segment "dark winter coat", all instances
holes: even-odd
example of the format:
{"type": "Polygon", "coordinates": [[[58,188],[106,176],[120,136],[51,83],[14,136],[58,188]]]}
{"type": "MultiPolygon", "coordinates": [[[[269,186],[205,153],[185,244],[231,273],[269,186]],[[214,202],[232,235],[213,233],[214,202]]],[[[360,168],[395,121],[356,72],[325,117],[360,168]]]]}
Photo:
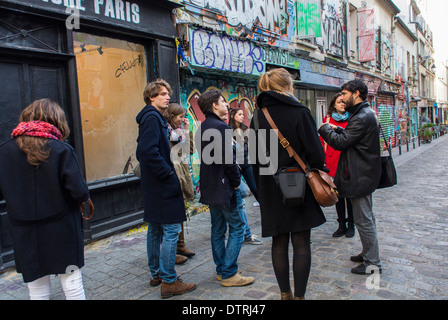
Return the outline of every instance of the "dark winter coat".
{"type": "Polygon", "coordinates": [[[379,128],[374,111],[370,107],[368,102],[365,101],[345,110],[351,113],[346,129],[340,128],[335,132],[329,125],[324,125],[319,129],[319,133],[326,142],[335,149],[342,151],[339,161],[334,182],[338,188],[340,196],[346,198],[354,198],[371,194],[376,188],[379,182],[381,171],[380,146],[379,137],[379,128]]]}
{"type": "Polygon", "coordinates": [[[174,169],[170,156],[171,150],[168,137],[167,119],[161,115],[159,111],[153,106],[147,105],[140,112],[135,119],[139,125],[139,135],[137,141],[137,149],[136,153],[137,159],[140,163],[141,177],[141,184],[145,207],[144,212],[144,221],[158,223],[163,223],[170,224],[182,222],[186,220],[183,196],[179,180],[174,169]]]}
{"type": "Polygon", "coordinates": [[[238,187],[241,181],[239,168],[236,163],[232,145],[232,129],[214,113],[206,113],[206,119],[201,125],[196,134],[195,140],[196,146],[200,152],[201,163],[200,168],[200,187],[201,193],[200,202],[209,205],[218,205],[235,208],[236,206],[236,197],[234,188],[238,187]],[[216,139],[203,139],[204,133],[210,129],[220,136],[216,139]],[[206,158],[212,156],[213,160],[208,163],[206,158]]]}
{"type": "MultiPolygon", "coordinates": [[[[258,114],[259,129],[272,129],[260,109],[266,107],[279,130],[288,141],[292,147],[305,163],[309,164],[310,168],[317,168],[329,172],[324,163],[325,159],[323,150],[318,136],[315,122],[308,108],[291,95],[287,95],[272,91],[264,91],[257,98],[257,105],[258,109],[254,111],[258,114]]],[[[250,159],[253,164],[254,177],[257,183],[258,196],[260,205],[263,237],[276,236],[284,233],[305,231],[323,224],[326,220],[320,207],[316,201],[308,184],[306,186],[304,206],[288,207],[283,204],[281,194],[272,175],[260,174],[260,169],[264,169],[260,155],[263,150],[257,148],[257,159],[250,159]]],[[[297,163],[280,144],[276,135],[274,140],[277,145],[278,153],[274,153],[271,147],[268,133],[263,143],[266,147],[269,158],[278,157],[278,169],[285,167],[299,167],[297,163]]],[[[258,131],[256,145],[260,144],[260,131],[258,131]]],[[[251,122],[251,128],[255,129],[254,116],[251,122]]]]}
{"type": "Polygon", "coordinates": [[[51,152],[48,160],[37,167],[29,164],[26,159],[26,155],[18,147],[14,138],[0,145],[0,190],[6,202],[8,214],[10,221],[16,268],[18,273],[22,273],[25,282],[31,282],[46,275],[66,273],[67,266],[76,266],[80,269],[84,264],[84,249],[82,225],[79,203],[87,201],[89,197],[89,189],[81,173],[75,151],[69,144],[53,139],[48,139],[48,146],[51,152]]]}

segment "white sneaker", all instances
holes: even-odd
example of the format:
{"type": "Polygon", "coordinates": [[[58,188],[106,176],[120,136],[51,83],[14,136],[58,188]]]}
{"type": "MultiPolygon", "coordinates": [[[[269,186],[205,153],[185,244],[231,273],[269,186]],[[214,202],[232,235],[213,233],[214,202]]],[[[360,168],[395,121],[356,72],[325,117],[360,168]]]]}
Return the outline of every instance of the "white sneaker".
{"type": "Polygon", "coordinates": [[[254,207],[259,207],[260,205],[258,201],[255,201],[253,204],[254,207]]]}
{"type": "Polygon", "coordinates": [[[259,245],[264,244],[259,240],[258,240],[256,236],[252,235],[250,237],[246,238],[244,238],[246,239],[242,242],[248,244],[259,245]]]}

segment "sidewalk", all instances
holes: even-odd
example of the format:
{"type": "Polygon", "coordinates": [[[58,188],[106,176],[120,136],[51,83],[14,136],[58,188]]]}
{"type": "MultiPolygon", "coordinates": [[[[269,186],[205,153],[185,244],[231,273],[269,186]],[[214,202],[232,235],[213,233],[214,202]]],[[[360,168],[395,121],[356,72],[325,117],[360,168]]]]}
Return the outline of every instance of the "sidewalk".
{"type": "MultiPolygon", "coordinates": [[[[352,275],[349,270],[357,264],[349,261],[349,256],[360,252],[361,246],[358,235],[353,238],[331,238],[337,227],[335,207],[323,209],[328,222],[312,231],[312,264],[306,299],[311,300],[406,300],[410,299],[425,300],[448,300],[448,217],[446,213],[448,206],[448,177],[446,173],[448,161],[448,134],[428,143],[407,151],[405,145],[400,156],[397,147],[392,151],[398,174],[399,184],[392,188],[379,190],[374,193],[374,202],[383,272],[376,283],[366,284],[367,276],[352,275]]],[[[194,215],[185,227],[185,238],[189,249],[195,251],[196,255],[184,264],[176,266],[176,270],[183,281],[197,283],[198,288],[193,292],[166,300],[231,300],[236,302],[246,300],[279,300],[280,294],[271,261],[271,238],[260,238],[260,225],[259,208],[252,206],[254,198],[246,198],[246,209],[252,233],[264,242],[260,246],[244,244],[238,261],[243,274],[255,277],[255,282],[247,287],[229,288],[222,287],[216,278],[210,243],[210,220],[208,212],[194,215]]],[[[147,265],[146,250],[146,229],[142,227],[85,245],[85,266],[82,270],[87,300],[160,300],[160,287],[149,287],[150,276],[147,265]]],[[[28,293],[21,276],[12,268],[0,274],[0,300],[28,300],[28,293]]],[[[58,278],[52,278],[52,300],[63,300],[64,296],[58,278]]]]}

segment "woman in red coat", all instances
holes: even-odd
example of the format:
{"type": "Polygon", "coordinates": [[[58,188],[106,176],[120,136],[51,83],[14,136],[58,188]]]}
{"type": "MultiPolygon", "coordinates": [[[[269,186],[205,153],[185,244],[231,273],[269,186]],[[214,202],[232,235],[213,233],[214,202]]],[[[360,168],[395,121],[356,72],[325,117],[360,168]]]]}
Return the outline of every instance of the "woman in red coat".
{"type": "MultiPolygon", "coordinates": [[[[340,237],[344,235],[350,238],[354,236],[354,225],[351,201],[347,198],[341,198],[336,205],[336,209],[338,217],[339,226],[336,232],[333,233],[333,237],[340,237]],[[347,209],[347,219],[345,216],[346,207],[347,209]]],[[[334,95],[328,107],[327,114],[324,119],[324,122],[336,125],[345,128],[347,125],[350,114],[345,111],[345,104],[342,98],[342,94],[340,93],[334,95]]],[[[330,169],[329,175],[333,177],[335,176],[341,151],[335,150],[321,138],[320,139],[325,152],[326,166],[330,169]]]]}

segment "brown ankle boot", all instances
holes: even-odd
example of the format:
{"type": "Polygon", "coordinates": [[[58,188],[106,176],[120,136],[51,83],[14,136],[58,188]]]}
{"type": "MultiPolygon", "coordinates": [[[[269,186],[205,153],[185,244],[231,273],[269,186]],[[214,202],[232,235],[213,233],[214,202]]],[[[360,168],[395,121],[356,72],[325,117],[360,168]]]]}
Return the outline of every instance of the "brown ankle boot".
{"type": "Polygon", "coordinates": [[[182,264],[186,262],[187,260],[187,258],[186,257],[182,255],[176,254],[175,263],[176,264],[182,264]]]}
{"type": "Polygon", "coordinates": [[[177,254],[179,254],[187,257],[191,257],[195,255],[195,252],[193,252],[187,249],[184,238],[184,231],[183,222],[182,225],[182,229],[180,233],[179,234],[179,238],[177,244],[177,254]]]}
{"type": "Polygon", "coordinates": [[[281,292],[281,300],[293,300],[293,295],[291,290],[287,291],[289,292],[281,292]]]}
{"type": "Polygon", "coordinates": [[[299,297],[294,296],[294,299],[292,300],[305,300],[305,296],[299,297]]]}
{"type": "Polygon", "coordinates": [[[175,295],[181,295],[185,293],[191,292],[197,288],[196,284],[189,284],[183,283],[181,279],[178,278],[177,280],[171,283],[168,283],[162,282],[161,289],[161,298],[166,299],[164,298],[169,298],[175,295]]]}

